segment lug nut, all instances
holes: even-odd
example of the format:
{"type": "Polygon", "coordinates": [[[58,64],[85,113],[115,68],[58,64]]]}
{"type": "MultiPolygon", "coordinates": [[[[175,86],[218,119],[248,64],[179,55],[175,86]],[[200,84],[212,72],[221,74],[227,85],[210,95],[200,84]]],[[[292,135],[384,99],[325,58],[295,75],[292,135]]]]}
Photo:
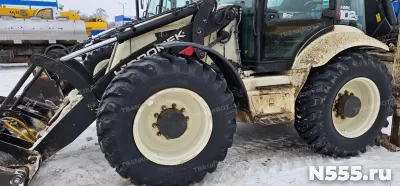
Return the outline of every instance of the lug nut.
{"type": "Polygon", "coordinates": [[[185,108],[181,108],[180,112],[181,110],[181,112],[185,112],[185,108]]]}
{"type": "Polygon", "coordinates": [[[354,93],[350,93],[351,96],[354,96],[354,93]]]}
{"type": "Polygon", "coordinates": [[[161,108],[162,110],[166,110],[167,108],[164,104],[161,108]]]}
{"type": "Polygon", "coordinates": [[[340,93],[339,92],[338,96],[342,96],[344,94],[340,93]]]}
{"type": "Polygon", "coordinates": [[[184,117],[187,119],[185,120],[189,120],[189,117],[188,116],[184,117]]]}
{"type": "Polygon", "coordinates": [[[154,116],[156,118],[158,118],[159,114],[157,113],[155,113],[154,116]]]}
{"type": "Polygon", "coordinates": [[[172,104],[172,108],[176,108],[177,105],[174,103],[172,104]]]}
{"type": "Polygon", "coordinates": [[[345,94],[348,94],[349,93],[346,89],[345,92],[345,94]]]}
{"type": "Polygon", "coordinates": [[[157,128],[158,126],[158,124],[157,123],[153,123],[152,126],[153,128],[157,128]]]}
{"type": "Polygon", "coordinates": [[[162,135],[161,132],[157,132],[157,136],[161,136],[162,135]]]}
{"type": "Polygon", "coordinates": [[[166,139],[166,140],[170,140],[167,136],[166,139]]]}
{"type": "Polygon", "coordinates": [[[28,160],[30,164],[32,164],[36,163],[37,159],[36,157],[29,157],[28,160]]]}
{"type": "Polygon", "coordinates": [[[345,116],[341,116],[341,119],[345,119],[345,116]]]}
{"type": "Polygon", "coordinates": [[[19,185],[23,183],[23,179],[22,176],[18,175],[14,177],[11,182],[13,186],[14,185],[19,185]]]}

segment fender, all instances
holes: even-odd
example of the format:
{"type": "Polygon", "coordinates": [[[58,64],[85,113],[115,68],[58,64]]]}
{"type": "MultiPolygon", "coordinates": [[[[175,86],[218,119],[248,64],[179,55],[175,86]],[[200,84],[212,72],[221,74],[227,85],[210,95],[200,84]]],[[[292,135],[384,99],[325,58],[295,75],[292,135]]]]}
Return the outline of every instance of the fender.
{"type": "Polygon", "coordinates": [[[388,46],[378,40],[367,35],[362,31],[356,28],[348,26],[342,25],[335,25],[333,29],[329,32],[321,36],[315,40],[310,43],[301,51],[297,55],[291,70],[286,73],[290,78],[292,85],[296,88],[295,93],[296,97],[299,94],[307,79],[311,68],[318,67],[322,66],[326,64],[335,56],[339,53],[346,50],[351,48],[366,47],[377,48],[382,50],[389,51],[388,46]]]}
{"type": "Polygon", "coordinates": [[[211,48],[203,45],[191,42],[181,42],[171,41],[173,42],[168,42],[157,44],[155,45],[167,49],[167,48],[184,47],[193,47],[200,50],[205,51],[211,59],[218,67],[221,71],[227,83],[229,88],[233,94],[235,98],[235,102],[238,108],[249,112],[249,101],[246,89],[243,82],[234,66],[223,56],[219,53],[211,48]]]}
{"type": "Polygon", "coordinates": [[[292,69],[297,69],[310,68],[322,66],[329,62],[336,55],[341,52],[351,48],[364,47],[369,47],[381,49],[389,52],[388,46],[380,41],[367,35],[362,31],[354,27],[342,25],[335,25],[332,31],[328,33],[323,35],[312,42],[299,53],[297,55],[295,59],[292,69]]]}

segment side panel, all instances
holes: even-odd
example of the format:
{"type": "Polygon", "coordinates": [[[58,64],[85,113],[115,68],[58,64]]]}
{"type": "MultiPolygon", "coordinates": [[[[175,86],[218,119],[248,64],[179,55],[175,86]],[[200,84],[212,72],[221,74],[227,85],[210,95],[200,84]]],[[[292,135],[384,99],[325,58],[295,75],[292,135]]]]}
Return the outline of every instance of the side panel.
{"type": "Polygon", "coordinates": [[[243,81],[246,88],[249,99],[249,103],[250,107],[251,115],[239,111],[237,117],[237,121],[248,123],[256,124],[269,125],[285,123],[292,123],[294,120],[294,113],[295,113],[293,105],[295,101],[294,90],[295,90],[291,83],[289,76],[275,75],[277,76],[245,77],[243,81]]]}
{"type": "MultiPolygon", "coordinates": [[[[223,55],[226,59],[235,63],[240,63],[240,53],[237,34],[236,35],[237,27],[237,21],[233,20],[230,24],[226,26],[223,30],[231,34],[230,38],[225,41],[221,43],[219,42],[213,46],[211,48],[223,55]]],[[[217,32],[214,32],[209,36],[205,38],[205,43],[204,41],[205,46],[207,46],[217,39],[217,32]]],[[[204,60],[207,64],[211,64],[212,60],[208,57],[204,60]]]]}
{"type": "MultiPolygon", "coordinates": [[[[136,37],[130,40],[118,45],[116,50],[115,55],[111,63],[108,67],[107,72],[130,54],[135,52],[147,45],[154,42],[158,39],[156,34],[160,34],[163,36],[167,35],[169,31],[172,31],[183,27],[191,23],[193,16],[189,16],[185,18],[172,23],[165,26],[146,33],[142,35],[136,37]]],[[[236,33],[237,22],[238,21],[234,20],[222,30],[231,33],[232,37],[227,40],[225,44],[218,43],[211,48],[217,51],[221,54],[225,56],[228,60],[232,60],[234,62],[240,62],[240,56],[235,52],[239,52],[238,47],[236,33]]],[[[207,46],[217,38],[217,31],[209,35],[204,38],[204,45],[207,46]]],[[[218,9],[225,8],[231,6],[231,4],[218,5],[218,9]]],[[[178,41],[179,36],[190,34],[188,33],[182,33],[170,41],[178,41]]],[[[211,59],[209,57],[205,59],[205,62],[209,64],[211,63],[211,59]]],[[[146,22],[136,25],[137,27],[141,25],[148,23],[146,22]]],[[[151,21],[155,21],[156,19],[152,19],[151,21]]],[[[151,50],[150,54],[154,54],[151,50]]],[[[161,16],[158,19],[165,16],[161,16]]],[[[167,14],[166,16],[171,14],[167,14]]]]}
{"type": "MultiPolygon", "coordinates": [[[[133,53],[153,42],[157,40],[156,33],[161,33],[167,31],[174,30],[182,27],[190,23],[192,16],[190,16],[170,24],[158,29],[156,29],[152,31],[137,37],[118,45],[116,51],[115,50],[115,55],[112,61],[111,66],[109,66],[107,71],[112,68],[116,65],[123,59],[125,58],[132,53],[133,53]]],[[[150,20],[153,21],[155,20],[150,20]]]]}

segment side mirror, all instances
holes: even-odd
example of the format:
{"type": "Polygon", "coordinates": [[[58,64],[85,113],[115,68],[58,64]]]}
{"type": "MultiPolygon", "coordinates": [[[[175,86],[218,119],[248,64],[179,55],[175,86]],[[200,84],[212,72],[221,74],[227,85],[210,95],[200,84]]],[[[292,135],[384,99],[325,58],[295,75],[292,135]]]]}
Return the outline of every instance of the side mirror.
{"type": "Polygon", "coordinates": [[[271,9],[267,9],[264,14],[264,24],[268,27],[273,27],[277,25],[278,24],[279,16],[279,12],[277,10],[271,9]]]}

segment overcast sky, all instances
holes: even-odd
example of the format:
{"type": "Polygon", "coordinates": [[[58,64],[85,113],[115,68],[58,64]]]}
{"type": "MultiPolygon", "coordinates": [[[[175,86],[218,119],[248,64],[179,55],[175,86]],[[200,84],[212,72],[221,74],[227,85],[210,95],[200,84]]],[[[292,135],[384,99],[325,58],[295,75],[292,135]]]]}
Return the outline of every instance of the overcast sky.
{"type": "Polygon", "coordinates": [[[136,15],[135,10],[135,0],[58,0],[59,3],[65,5],[64,10],[79,10],[84,13],[88,14],[92,14],[98,8],[102,8],[106,10],[108,15],[109,15],[108,21],[113,21],[115,16],[120,15],[122,15],[123,9],[122,10],[122,5],[119,3],[126,3],[125,8],[125,15],[131,17],[136,15]]]}

